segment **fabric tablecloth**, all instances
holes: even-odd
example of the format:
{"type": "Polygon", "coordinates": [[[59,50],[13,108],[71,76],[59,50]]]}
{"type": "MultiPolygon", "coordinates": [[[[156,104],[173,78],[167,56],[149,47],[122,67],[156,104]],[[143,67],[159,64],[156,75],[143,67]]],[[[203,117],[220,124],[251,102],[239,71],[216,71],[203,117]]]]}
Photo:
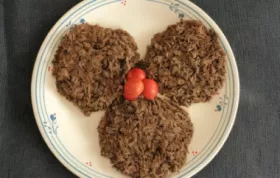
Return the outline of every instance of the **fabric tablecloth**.
{"type": "MultiPolygon", "coordinates": [[[[280,133],[280,0],[193,0],[196,4],[206,11],[219,25],[229,40],[235,54],[240,74],[241,86],[240,104],[235,125],[227,141],[222,149],[212,162],[194,177],[199,178],[275,178],[280,177],[280,143],[279,139],[280,133]]],[[[75,176],[60,164],[45,144],[36,125],[31,105],[30,91],[31,75],[37,52],[45,36],[57,20],[70,8],[80,0],[0,0],[0,178],[70,178],[75,176]]]]}

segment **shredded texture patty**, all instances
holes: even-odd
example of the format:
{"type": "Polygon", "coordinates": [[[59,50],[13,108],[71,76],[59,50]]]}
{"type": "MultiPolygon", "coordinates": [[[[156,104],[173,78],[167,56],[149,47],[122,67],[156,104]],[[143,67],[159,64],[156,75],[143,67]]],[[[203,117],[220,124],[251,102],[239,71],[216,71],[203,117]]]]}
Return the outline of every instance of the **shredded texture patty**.
{"type": "Polygon", "coordinates": [[[147,49],[145,59],[141,64],[145,64],[148,77],[155,79],[158,83],[161,94],[182,105],[188,106],[192,103],[204,102],[209,101],[214,93],[221,88],[225,79],[226,70],[225,67],[225,54],[218,41],[218,38],[216,34],[213,30],[209,30],[199,21],[189,21],[183,20],[176,24],[169,26],[164,32],[156,34],[153,38],[150,45],[147,49]]]}
{"type": "Polygon", "coordinates": [[[122,83],[124,80],[126,72],[139,60],[139,54],[136,52],[137,46],[133,38],[126,32],[120,29],[114,30],[107,28],[103,28],[97,25],[82,24],[74,27],[69,33],[64,36],[56,53],[53,63],[53,74],[56,79],[56,85],[59,93],[75,104],[83,111],[85,115],[90,115],[91,112],[106,109],[116,97],[122,95],[122,83]]]}
{"type": "Polygon", "coordinates": [[[141,98],[135,101],[125,101],[121,98],[113,102],[111,106],[107,110],[98,127],[99,137],[102,155],[109,158],[114,167],[125,174],[135,178],[150,178],[167,177],[168,173],[178,171],[185,163],[188,150],[188,146],[191,140],[193,133],[193,126],[188,115],[185,111],[175,104],[175,105],[169,101],[158,98],[153,101],[151,101],[141,98]]]}

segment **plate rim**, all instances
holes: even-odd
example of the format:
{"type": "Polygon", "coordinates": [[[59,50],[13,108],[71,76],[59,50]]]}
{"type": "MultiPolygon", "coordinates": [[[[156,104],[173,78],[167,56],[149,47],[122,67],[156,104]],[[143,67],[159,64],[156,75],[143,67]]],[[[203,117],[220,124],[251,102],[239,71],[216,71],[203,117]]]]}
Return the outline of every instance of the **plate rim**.
{"type": "MultiPolygon", "coordinates": [[[[233,90],[234,88],[235,95],[233,99],[232,114],[228,116],[230,117],[229,122],[229,126],[225,128],[225,133],[221,136],[221,140],[217,142],[217,146],[214,149],[210,154],[207,159],[203,161],[195,167],[192,171],[188,173],[189,178],[194,175],[204,168],[205,166],[209,164],[222,148],[229,136],[231,132],[236,119],[237,112],[239,104],[240,96],[240,82],[238,69],[235,57],[227,39],[220,28],[210,16],[194,3],[188,0],[183,0],[186,4],[190,6],[200,13],[198,14],[207,20],[205,21],[209,21],[212,25],[211,25],[219,35],[220,38],[223,39],[224,44],[228,50],[231,59],[234,83],[233,90]]],[[[51,144],[43,130],[44,129],[40,123],[40,117],[38,113],[38,109],[36,105],[35,87],[35,75],[37,74],[35,70],[37,70],[40,59],[39,57],[42,52],[44,46],[46,46],[48,40],[55,30],[59,24],[67,16],[73,11],[77,9],[81,6],[92,0],[83,0],[64,13],[64,15],[57,20],[51,29],[46,36],[40,48],[35,61],[32,73],[31,88],[31,95],[32,107],[36,122],[39,129],[40,133],[48,147],[54,155],[60,162],[63,165],[70,171],[76,175],[80,177],[85,177],[77,170],[76,170],[64,160],[54,148],[51,144]]],[[[187,175],[178,175],[178,177],[183,177],[187,175]]],[[[175,2],[183,2],[179,0],[175,0],[175,2]]]]}

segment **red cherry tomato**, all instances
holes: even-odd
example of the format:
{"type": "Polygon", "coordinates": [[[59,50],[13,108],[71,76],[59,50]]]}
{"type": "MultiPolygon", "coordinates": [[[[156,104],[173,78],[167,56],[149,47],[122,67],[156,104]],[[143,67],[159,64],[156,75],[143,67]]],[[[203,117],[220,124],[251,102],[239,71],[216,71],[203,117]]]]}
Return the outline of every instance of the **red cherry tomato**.
{"type": "Polygon", "coordinates": [[[143,92],[144,88],[144,85],[142,81],[135,79],[131,79],[125,83],[124,88],[124,95],[125,99],[129,100],[133,100],[137,99],[139,95],[143,92]]]}
{"type": "Polygon", "coordinates": [[[138,68],[134,68],[130,70],[127,75],[127,81],[134,78],[135,79],[141,80],[141,81],[145,79],[146,78],[146,74],[145,73],[142,69],[138,68]]]}
{"type": "Polygon", "coordinates": [[[158,84],[156,83],[157,82],[151,79],[144,79],[143,81],[144,85],[144,89],[143,94],[146,99],[152,100],[157,96],[158,92],[158,84]]]}
{"type": "Polygon", "coordinates": [[[134,100],[138,99],[139,95],[134,95],[136,96],[132,95],[128,95],[124,93],[124,98],[127,100],[134,100]]]}

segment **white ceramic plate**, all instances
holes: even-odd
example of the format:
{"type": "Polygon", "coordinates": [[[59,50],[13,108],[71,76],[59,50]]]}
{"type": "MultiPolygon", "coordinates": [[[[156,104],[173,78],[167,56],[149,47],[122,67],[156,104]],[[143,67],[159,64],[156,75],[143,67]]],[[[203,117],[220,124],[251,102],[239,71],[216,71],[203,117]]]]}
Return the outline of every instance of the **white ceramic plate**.
{"type": "Polygon", "coordinates": [[[90,117],[85,117],[80,110],[57,93],[54,78],[51,73],[52,67],[51,63],[60,40],[62,37],[73,25],[87,22],[93,24],[98,24],[105,27],[117,28],[121,28],[128,31],[136,40],[141,56],[145,54],[146,47],[155,33],[163,31],[169,25],[178,22],[180,18],[201,20],[208,28],[212,28],[218,33],[220,42],[226,53],[226,60],[227,78],[224,86],[211,101],[210,103],[192,105],[188,110],[194,125],[194,135],[190,147],[190,151],[188,155],[187,163],[175,177],[190,177],[195,174],[208,164],[219,151],[227,138],[230,132],[234,122],[237,110],[239,99],[239,81],[237,68],[233,53],[225,37],[220,29],[209,16],[194,4],[186,0],[85,0],[80,3],[67,12],[56,24],[48,34],[38,54],[34,68],[32,82],[32,101],[34,113],[39,129],[45,141],[52,152],[62,164],[79,177],[112,177],[117,178],[125,176],[113,169],[108,159],[101,157],[98,139],[97,126],[104,112],[93,113],[90,117]]]}

